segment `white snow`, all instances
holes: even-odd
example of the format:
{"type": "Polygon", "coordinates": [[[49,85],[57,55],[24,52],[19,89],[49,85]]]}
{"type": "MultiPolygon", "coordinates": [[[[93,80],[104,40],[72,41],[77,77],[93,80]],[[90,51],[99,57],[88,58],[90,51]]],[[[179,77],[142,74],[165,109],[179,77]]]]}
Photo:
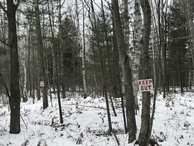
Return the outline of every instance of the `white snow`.
{"type": "MultiPolygon", "coordinates": [[[[101,97],[96,98],[88,97],[85,99],[75,94],[61,100],[62,105],[63,117],[64,122],[60,125],[58,105],[56,96],[53,100],[53,107],[49,106],[46,110],[42,110],[42,101],[37,101],[34,105],[29,97],[28,103],[21,103],[21,132],[18,134],[9,134],[9,127],[10,113],[7,106],[0,106],[0,146],[22,146],[26,142],[26,146],[35,146],[39,145],[58,146],[116,146],[118,145],[114,136],[105,135],[108,129],[108,123],[106,113],[106,108],[105,99],[101,97]]],[[[174,93],[170,95],[165,99],[162,98],[162,94],[157,96],[156,112],[153,126],[152,137],[156,138],[161,146],[194,146],[194,93],[190,92],[186,92],[183,96],[179,93],[174,93]]],[[[117,98],[114,102],[116,106],[117,117],[115,118],[110,105],[112,117],[112,126],[117,132],[116,134],[121,146],[133,146],[133,144],[128,144],[127,141],[128,137],[123,130],[123,123],[122,110],[120,106],[120,102],[117,98]]],[[[141,110],[136,115],[138,132],[140,129],[140,124],[141,110]]],[[[138,101],[141,107],[141,100],[138,101]]]]}

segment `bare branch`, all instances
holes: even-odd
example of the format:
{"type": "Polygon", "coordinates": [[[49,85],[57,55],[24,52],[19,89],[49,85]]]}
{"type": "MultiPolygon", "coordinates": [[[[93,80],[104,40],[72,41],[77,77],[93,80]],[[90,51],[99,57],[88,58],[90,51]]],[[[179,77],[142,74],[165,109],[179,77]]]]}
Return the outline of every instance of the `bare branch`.
{"type": "Polygon", "coordinates": [[[6,94],[9,98],[10,100],[11,96],[12,95],[10,95],[8,87],[6,83],[2,74],[1,73],[0,71],[0,76],[2,79],[4,86],[5,86],[6,94]]]}
{"type": "Polygon", "coordinates": [[[0,39],[0,42],[7,46],[11,46],[9,44],[4,41],[0,39]]]}
{"type": "Polygon", "coordinates": [[[113,17],[113,9],[111,4],[109,4],[111,3],[106,0],[105,1],[107,4],[110,11],[113,17]]]}
{"type": "Polygon", "coordinates": [[[66,0],[64,0],[61,5],[61,8],[63,6],[66,0]]]}
{"type": "Polygon", "coordinates": [[[5,8],[5,6],[4,8],[1,2],[0,3],[0,7],[7,15],[7,10],[5,8]]]}
{"type": "Polygon", "coordinates": [[[16,5],[16,9],[17,9],[20,3],[20,0],[18,0],[17,4],[16,5]]]}

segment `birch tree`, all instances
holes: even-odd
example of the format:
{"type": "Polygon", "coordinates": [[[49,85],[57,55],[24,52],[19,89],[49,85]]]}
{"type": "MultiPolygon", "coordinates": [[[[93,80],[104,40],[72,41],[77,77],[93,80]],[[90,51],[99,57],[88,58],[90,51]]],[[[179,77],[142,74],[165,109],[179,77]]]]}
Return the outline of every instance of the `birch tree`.
{"type": "Polygon", "coordinates": [[[133,50],[131,51],[132,57],[132,72],[133,84],[133,88],[135,99],[135,109],[139,109],[137,96],[138,92],[138,80],[140,75],[139,70],[140,72],[140,57],[142,45],[141,41],[142,39],[142,30],[143,26],[142,23],[141,8],[139,0],[135,0],[135,4],[134,19],[134,24],[133,45],[133,50]]]}
{"type": "Polygon", "coordinates": [[[113,17],[115,28],[116,35],[118,48],[119,56],[120,63],[122,68],[122,73],[125,87],[126,105],[127,124],[128,130],[128,142],[130,143],[134,141],[136,137],[136,123],[135,116],[134,103],[134,99],[132,83],[132,73],[129,62],[129,57],[127,54],[127,47],[124,40],[124,36],[121,23],[120,15],[119,11],[118,0],[112,0],[113,10],[113,17]]]}

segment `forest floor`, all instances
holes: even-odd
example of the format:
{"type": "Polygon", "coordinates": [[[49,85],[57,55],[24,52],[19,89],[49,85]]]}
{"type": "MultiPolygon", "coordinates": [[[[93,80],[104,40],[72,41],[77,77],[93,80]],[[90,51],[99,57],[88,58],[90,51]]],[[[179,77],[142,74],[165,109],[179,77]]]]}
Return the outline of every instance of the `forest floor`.
{"type": "MultiPolygon", "coordinates": [[[[117,116],[115,117],[111,109],[111,115],[112,125],[116,134],[116,138],[114,135],[107,135],[108,125],[105,100],[103,97],[98,97],[94,98],[88,97],[85,99],[77,94],[71,94],[65,99],[61,99],[63,115],[63,124],[60,124],[59,119],[59,114],[57,98],[53,98],[53,107],[49,101],[49,107],[43,111],[41,101],[36,101],[34,105],[30,97],[27,103],[21,103],[21,132],[18,134],[9,134],[9,127],[10,113],[7,106],[0,106],[0,146],[45,146],[45,144],[49,146],[118,146],[116,139],[117,136],[120,146],[132,146],[135,144],[128,144],[127,141],[128,137],[124,130],[121,104],[118,98],[114,100],[117,116]]],[[[194,146],[194,92],[186,92],[182,95],[179,93],[174,93],[170,95],[164,100],[161,95],[157,95],[156,110],[152,133],[152,138],[156,139],[161,146],[194,146]]],[[[140,124],[141,110],[138,111],[136,116],[138,133],[140,129],[140,124]]],[[[141,108],[141,97],[139,97],[139,103],[141,108]]]]}

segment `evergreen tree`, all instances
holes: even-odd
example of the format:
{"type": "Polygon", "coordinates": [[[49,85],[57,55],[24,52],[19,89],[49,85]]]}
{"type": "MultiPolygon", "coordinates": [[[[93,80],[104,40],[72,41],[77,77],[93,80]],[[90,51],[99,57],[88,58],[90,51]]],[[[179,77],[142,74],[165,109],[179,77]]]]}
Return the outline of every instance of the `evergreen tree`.
{"type": "Polygon", "coordinates": [[[187,74],[191,64],[191,56],[190,54],[188,44],[189,46],[189,39],[188,35],[189,35],[188,31],[186,18],[184,14],[184,10],[181,7],[180,3],[177,1],[173,1],[173,5],[170,7],[169,22],[169,27],[170,25],[169,32],[169,36],[168,61],[169,74],[170,84],[173,85],[179,86],[181,87],[181,91],[183,94],[183,86],[185,86],[185,84],[184,80],[188,74],[187,74]]]}
{"type": "Polygon", "coordinates": [[[75,92],[75,87],[82,86],[82,82],[81,63],[81,55],[80,57],[81,46],[79,43],[78,38],[81,37],[77,34],[79,34],[79,30],[76,26],[74,21],[70,16],[66,16],[64,20],[62,20],[61,33],[60,31],[61,39],[61,46],[62,60],[63,78],[65,82],[64,82],[66,87],[71,87],[75,92]]]}

